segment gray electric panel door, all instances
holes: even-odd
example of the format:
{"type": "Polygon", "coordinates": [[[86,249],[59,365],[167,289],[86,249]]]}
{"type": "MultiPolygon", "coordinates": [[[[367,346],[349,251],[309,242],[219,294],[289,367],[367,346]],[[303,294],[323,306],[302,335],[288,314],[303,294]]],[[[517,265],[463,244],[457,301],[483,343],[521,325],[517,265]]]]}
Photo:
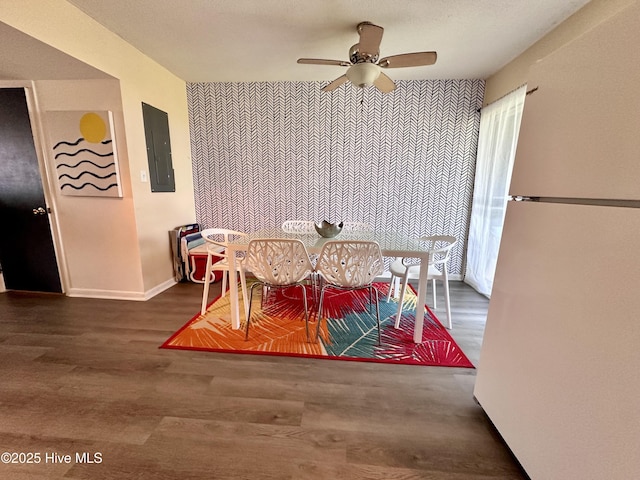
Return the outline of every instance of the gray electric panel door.
{"type": "Polygon", "coordinates": [[[175,186],[174,171],[172,165],[171,145],[170,142],[168,118],[168,114],[150,105],[143,103],[142,104],[149,169],[150,183],[152,192],[175,192],[175,186]]]}

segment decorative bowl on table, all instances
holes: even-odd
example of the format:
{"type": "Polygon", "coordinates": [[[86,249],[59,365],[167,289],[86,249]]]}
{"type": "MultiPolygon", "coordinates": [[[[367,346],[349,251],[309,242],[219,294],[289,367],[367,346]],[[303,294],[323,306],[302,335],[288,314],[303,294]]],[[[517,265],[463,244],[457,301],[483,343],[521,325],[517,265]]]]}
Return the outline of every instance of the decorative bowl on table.
{"type": "Polygon", "coordinates": [[[326,238],[332,238],[338,235],[341,231],[343,227],[343,222],[337,223],[330,223],[325,220],[320,223],[314,223],[314,227],[319,235],[326,238]]]}

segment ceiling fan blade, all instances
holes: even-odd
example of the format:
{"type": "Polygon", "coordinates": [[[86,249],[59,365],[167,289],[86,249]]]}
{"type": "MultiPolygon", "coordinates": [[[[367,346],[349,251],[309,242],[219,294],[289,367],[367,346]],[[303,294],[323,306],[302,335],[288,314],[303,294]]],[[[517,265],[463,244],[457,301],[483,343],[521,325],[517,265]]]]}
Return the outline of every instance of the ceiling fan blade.
{"type": "Polygon", "coordinates": [[[352,63],[345,61],[333,60],[319,59],[305,58],[301,58],[297,60],[297,64],[310,64],[321,65],[344,66],[350,66],[352,63]]]}
{"type": "Polygon", "coordinates": [[[381,72],[377,79],[374,81],[373,85],[379,90],[383,93],[388,93],[392,91],[396,88],[395,84],[392,79],[388,77],[388,76],[381,72]]]}
{"type": "Polygon", "coordinates": [[[323,86],[322,91],[328,92],[334,90],[343,84],[348,80],[346,75],[342,75],[324,87],[323,86]]]}
{"type": "Polygon", "coordinates": [[[383,58],[378,63],[379,66],[385,68],[391,68],[408,67],[432,65],[437,61],[437,52],[417,52],[413,53],[395,55],[383,58]]]}
{"type": "Polygon", "coordinates": [[[379,48],[382,38],[384,30],[382,27],[373,24],[369,22],[363,22],[358,25],[357,29],[360,36],[359,45],[358,49],[360,54],[363,55],[377,56],[379,52],[379,48]]]}

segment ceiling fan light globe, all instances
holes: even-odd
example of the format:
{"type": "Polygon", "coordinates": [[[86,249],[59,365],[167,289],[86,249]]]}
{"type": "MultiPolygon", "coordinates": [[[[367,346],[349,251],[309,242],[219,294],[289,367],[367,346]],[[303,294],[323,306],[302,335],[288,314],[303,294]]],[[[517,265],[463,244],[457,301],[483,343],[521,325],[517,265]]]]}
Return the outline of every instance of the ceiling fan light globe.
{"type": "Polygon", "coordinates": [[[376,64],[370,63],[359,63],[350,67],[346,75],[350,82],[361,88],[371,85],[376,81],[380,74],[380,69],[376,64]]]}

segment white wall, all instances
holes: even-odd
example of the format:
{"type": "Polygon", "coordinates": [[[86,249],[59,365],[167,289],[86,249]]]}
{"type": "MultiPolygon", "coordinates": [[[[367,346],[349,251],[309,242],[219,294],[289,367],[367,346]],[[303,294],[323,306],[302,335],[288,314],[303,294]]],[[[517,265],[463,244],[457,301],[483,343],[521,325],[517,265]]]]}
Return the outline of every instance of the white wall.
{"type": "Polygon", "coordinates": [[[173,274],[168,231],[178,225],[194,221],[195,217],[185,82],[166,70],[67,2],[44,2],[32,0],[4,0],[0,15],[1,21],[114,77],[119,81],[119,89],[110,87],[104,100],[91,86],[81,87],[75,82],[63,83],[37,82],[36,91],[41,91],[42,108],[63,110],[93,108],[97,105],[107,105],[119,115],[118,150],[123,181],[125,196],[120,200],[88,199],[61,200],[60,210],[63,250],[69,254],[70,292],[80,295],[143,299],[172,284],[173,274]],[[151,193],[149,183],[140,182],[140,172],[148,170],[141,102],[150,104],[168,113],[176,186],[175,193],[151,193]],[[97,269],[88,261],[102,258],[102,270],[97,269]],[[105,220],[101,222],[95,218],[98,211],[105,212],[105,220]],[[82,225],[89,217],[93,217],[88,224],[82,225]]]}
{"type": "MultiPolygon", "coordinates": [[[[56,181],[50,182],[50,190],[54,203],[53,214],[57,219],[63,241],[63,254],[68,268],[68,294],[73,295],[92,294],[99,295],[115,294],[114,289],[121,296],[141,291],[143,287],[139,248],[136,240],[137,232],[128,156],[119,84],[118,80],[84,80],[80,81],[35,81],[35,90],[44,132],[47,136],[48,112],[57,111],[108,110],[114,113],[115,141],[122,185],[123,198],[67,196],[61,194],[56,181]]],[[[56,172],[48,137],[43,150],[49,171],[56,172]]]]}

